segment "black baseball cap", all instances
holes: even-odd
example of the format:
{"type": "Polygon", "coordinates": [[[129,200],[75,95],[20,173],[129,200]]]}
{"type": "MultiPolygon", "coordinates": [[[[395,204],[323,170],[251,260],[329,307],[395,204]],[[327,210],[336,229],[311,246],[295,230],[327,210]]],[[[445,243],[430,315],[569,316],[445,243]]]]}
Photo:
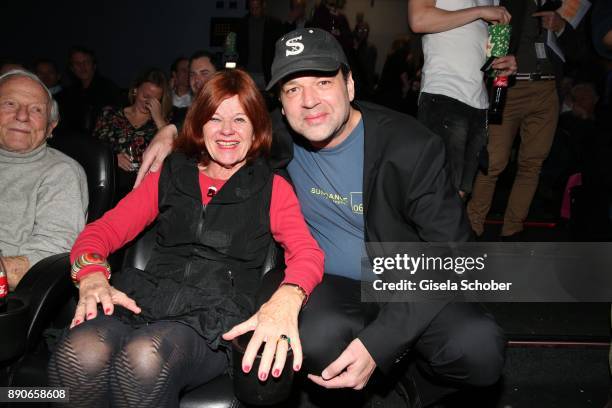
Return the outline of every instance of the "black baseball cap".
{"type": "Polygon", "coordinates": [[[285,35],[276,42],[275,49],[275,55],[271,69],[271,79],[265,90],[270,90],[278,81],[291,74],[304,71],[317,71],[332,72],[338,70],[342,64],[349,66],[344,52],[338,41],[327,31],[315,28],[299,28],[285,35]]]}

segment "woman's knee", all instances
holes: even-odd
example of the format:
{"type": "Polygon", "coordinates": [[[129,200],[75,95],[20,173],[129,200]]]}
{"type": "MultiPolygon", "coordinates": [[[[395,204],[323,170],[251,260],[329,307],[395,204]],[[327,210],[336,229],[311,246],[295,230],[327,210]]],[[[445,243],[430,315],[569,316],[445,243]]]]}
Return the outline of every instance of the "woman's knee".
{"type": "Polygon", "coordinates": [[[162,373],[174,351],[160,336],[145,336],[137,335],[128,339],[120,350],[115,356],[113,360],[113,376],[130,376],[132,379],[137,378],[146,383],[155,381],[162,373]]]}
{"type": "Polygon", "coordinates": [[[116,336],[111,323],[103,322],[104,318],[98,318],[84,323],[71,329],[60,341],[50,360],[50,375],[52,379],[55,374],[67,373],[71,375],[84,375],[91,378],[107,372],[113,355],[118,348],[120,339],[116,336]]]}

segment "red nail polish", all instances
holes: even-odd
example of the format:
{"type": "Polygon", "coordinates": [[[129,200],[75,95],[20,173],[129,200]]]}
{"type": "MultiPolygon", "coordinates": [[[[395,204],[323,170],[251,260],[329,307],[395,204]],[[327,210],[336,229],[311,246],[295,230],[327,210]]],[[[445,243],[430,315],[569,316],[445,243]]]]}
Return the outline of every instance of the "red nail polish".
{"type": "Polygon", "coordinates": [[[93,313],[88,313],[87,316],[87,318],[89,318],[93,316],[93,313]]]}
{"type": "Polygon", "coordinates": [[[105,310],[105,314],[108,314],[106,315],[110,314],[110,308],[106,308],[105,310]]]}
{"type": "Polygon", "coordinates": [[[279,369],[275,369],[273,372],[273,376],[275,377],[279,377],[280,373],[280,370],[279,369]]]}
{"type": "Polygon", "coordinates": [[[267,373],[263,372],[265,373],[260,373],[260,376],[259,377],[261,381],[265,381],[267,378],[267,373]]]}
{"type": "Polygon", "coordinates": [[[294,367],[294,371],[299,371],[301,367],[300,365],[295,365],[294,367]]]}
{"type": "Polygon", "coordinates": [[[243,365],[243,370],[246,374],[247,373],[250,371],[251,367],[249,365],[245,365],[244,367],[243,365]]]}
{"type": "Polygon", "coordinates": [[[82,322],[80,320],[76,320],[75,323],[75,325],[78,325],[82,322]]]}

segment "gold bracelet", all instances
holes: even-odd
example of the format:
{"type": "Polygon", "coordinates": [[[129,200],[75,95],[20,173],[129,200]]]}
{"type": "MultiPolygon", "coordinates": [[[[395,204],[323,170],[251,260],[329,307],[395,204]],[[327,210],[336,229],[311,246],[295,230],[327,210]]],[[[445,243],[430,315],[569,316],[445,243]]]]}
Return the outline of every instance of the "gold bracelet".
{"type": "Polygon", "coordinates": [[[303,306],[306,302],[308,298],[308,296],[306,292],[300,285],[292,283],[284,283],[280,286],[290,286],[296,288],[297,291],[303,296],[303,300],[302,304],[303,306]]]}

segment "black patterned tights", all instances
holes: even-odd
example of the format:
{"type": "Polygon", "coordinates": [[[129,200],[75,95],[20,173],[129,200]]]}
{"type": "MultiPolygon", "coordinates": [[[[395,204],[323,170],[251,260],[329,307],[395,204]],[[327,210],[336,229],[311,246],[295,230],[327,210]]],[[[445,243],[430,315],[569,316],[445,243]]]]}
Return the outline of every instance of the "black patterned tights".
{"type": "Polygon", "coordinates": [[[70,392],[70,407],[178,407],[180,390],[192,388],[209,381],[224,372],[227,362],[225,353],[211,350],[203,339],[191,328],[178,322],[157,322],[136,329],[112,316],[101,315],[70,330],[60,342],[49,363],[49,384],[55,387],[68,387],[70,392]]]}

